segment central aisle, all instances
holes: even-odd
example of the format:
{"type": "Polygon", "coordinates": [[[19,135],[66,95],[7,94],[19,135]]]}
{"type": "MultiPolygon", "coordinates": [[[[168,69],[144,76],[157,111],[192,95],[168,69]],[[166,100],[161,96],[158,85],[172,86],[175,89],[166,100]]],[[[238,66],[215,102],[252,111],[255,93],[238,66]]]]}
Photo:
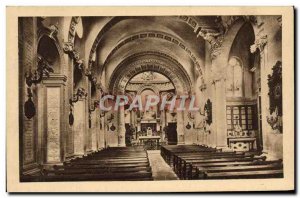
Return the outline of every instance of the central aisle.
{"type": "Polygon", "coordinates": [[[152,176],[154,180],[178,180],[178,179],[177,175],[173,172],[172,168],[164,161],[160,154],[160,150],[149,150],[147,151],[151,169],[152,167],[152,176]]]}

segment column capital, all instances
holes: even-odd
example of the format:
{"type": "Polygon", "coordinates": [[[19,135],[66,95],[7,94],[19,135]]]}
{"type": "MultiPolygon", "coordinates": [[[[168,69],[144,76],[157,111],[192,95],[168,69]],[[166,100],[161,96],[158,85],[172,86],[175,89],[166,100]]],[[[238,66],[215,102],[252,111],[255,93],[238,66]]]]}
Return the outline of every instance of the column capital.
{"type": "Polygon", "coordinates": [[[267,34],[264,34],[260,36],[255,40],[254,44],[250,46],[250,51],[251,53],[255,53],[258,48],[260,52],[263,52],[264,49],[267,44],[268,40],[267,34]]]}
{"type": "Polygon", "coordinates": [[[223,39],[224,41],[224,36],[222,32],[219,32],[215,30],[209,29],[203,29],[199,32],[198,36],[200,36],[209,43],[211,48],[210,47],[210,52],[211,58],[212,60],[216,58],[221,54],[223,39]]]}

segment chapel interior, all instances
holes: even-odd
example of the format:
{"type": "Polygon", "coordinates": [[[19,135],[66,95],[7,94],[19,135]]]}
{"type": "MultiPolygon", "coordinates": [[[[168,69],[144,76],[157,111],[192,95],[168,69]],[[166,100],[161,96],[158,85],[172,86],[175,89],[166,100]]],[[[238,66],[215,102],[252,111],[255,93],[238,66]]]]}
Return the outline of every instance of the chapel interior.
{"type": "Polygon", "coordinates": [[[247,178],[264,178],[283,177],[282,167],[283,151],[282,102],[282,84],[281,79],[282,57],[281,16],[139,16],[75,17],[20,17],[18,21],[19,69],[19,151],[21,181],[134,180],[208,179],[247,178]],[[195,104],[199,107],[199,111],[179,111],[159,108],[159,104],[145,111],[130,108],[126,105],[115,110],[105,111],[99,108],[100,99],[109,94],[124,94],[130,99],[139,94],[144,102],[149,95],[174,97],[178,100],[180,95],[196,95],[195,104]]]}

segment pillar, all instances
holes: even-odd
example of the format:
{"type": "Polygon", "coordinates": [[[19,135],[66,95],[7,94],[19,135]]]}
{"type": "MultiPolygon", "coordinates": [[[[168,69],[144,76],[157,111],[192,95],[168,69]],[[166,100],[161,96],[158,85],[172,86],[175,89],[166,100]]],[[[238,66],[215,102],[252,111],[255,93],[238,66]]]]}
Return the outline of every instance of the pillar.
{"type": "Polygon", "coordinates": [[[85,110],[86,105],[85,104],[85,99],[78,99],[80,100],[75,103],[74,104],[74,155],[84,155],[85,153],[86,147],[85,142],[86,137],[85,132],[86,127],[85,124],[86,124],[85,119],[86,116],[85,115],[86,111],[85,110]]]}
{"type": "Polygon", "coordinates": [[[106,147],[105,133],[106,129],[104,115],[102,115],[100,114],[99,126],[98,130],[99,129],[98,145],[98,150],[102,150],[101,149],[106,147]]]}
{"type": "Polygon", "coordinates": [[[125,123],[124,106],[120,106],[118,112],[118,126],[119,124],[118,129],[118,145],[119,147],[123,147],[127,146],[125,144],[125,134],[126,132],[125,127],[125,123]]]}
{"type": "Polygon", "coordinates": [[[177,114],[177,137],[178,145],[180,145],[184,144],[184,129],[185,131],[184,123],[184,112],[182,111],[178,111],[177,114]]]}
{"type": "Polygon", "coordinates": [[[164,128],[167,124],[166,123],[166,119],[165,121],[166,117],[166,114],[164,110],[162,110],[160,115],[161,129],[161,140],[164,141],[165,141],[165,133],[164,128]]]}
{"type": "Polygon", "coordinates": [[[226,100],[225,83],[225,78],[221,77],[223,78],[217,79],[214,81],[215,103],[213,106],[214,108],[213,112],[213,117],[215,117],[215,130],[213,135],[214,137],[214,145],[219,148],[227,148],[227,135],[226,114],[226,100]]]}
{"type": "Polygon", "coordinates": [[[97,149],[97,131],[99,131],[99,128],[97,128],[97,118],[96,109],[93,113],[92,111],[90,117],[91,115],[91,147],[92,151],[96,151],[97,149]]]}
{"type": "Polygon", "coordinates": [[[65,143],[64,143],[66,132],[65,128],[64,109],[64,99],[63,101],[64,96],[66,77],[63,75],[54,74],[50,76],[50,77],[43,81],[44,101],[44,110],[45,108],[43,119],[44,117],[44,130],[43,134],[44,156],[44,164],[58,164],[62,163],[65,159],[66,150],[65,149],[65,143]]]}
{"type": "MultiPolygon", "coordinates": [[[[100,109],[100,105],[98,109],[97,107],[95,111],[96,117],[96,130],[97,146],[97,150],[101,150],[101,149],[105,148],[105,121],[105,113],[104,111],[100,109]]],[[[99,103],[102,97],[102,91],[99,89],[102,89],[100,86],[96,93],[97,98],[99,98],[99,103]]]]}

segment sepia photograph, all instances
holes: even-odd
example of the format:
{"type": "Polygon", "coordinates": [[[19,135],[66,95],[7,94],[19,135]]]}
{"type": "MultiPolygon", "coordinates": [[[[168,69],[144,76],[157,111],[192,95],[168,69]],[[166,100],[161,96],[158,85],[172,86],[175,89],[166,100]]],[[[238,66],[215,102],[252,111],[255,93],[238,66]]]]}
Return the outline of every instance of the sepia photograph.
{"type": "Polygon", "coordinates": [[[32,7],[7,7],[7,61],[11,69],[7,69],[7,103],[13,107],[7,110],[7,179],[8,191],[20,191],[75,192],[79,191],[120,192],[174,192],[294,190],[294,64],[293,7],[205,7],[150,8],[114,7],[56,7],[39,9],[32,7]]]}

